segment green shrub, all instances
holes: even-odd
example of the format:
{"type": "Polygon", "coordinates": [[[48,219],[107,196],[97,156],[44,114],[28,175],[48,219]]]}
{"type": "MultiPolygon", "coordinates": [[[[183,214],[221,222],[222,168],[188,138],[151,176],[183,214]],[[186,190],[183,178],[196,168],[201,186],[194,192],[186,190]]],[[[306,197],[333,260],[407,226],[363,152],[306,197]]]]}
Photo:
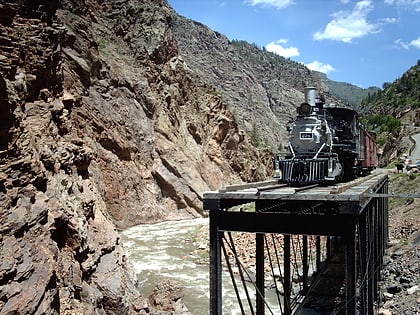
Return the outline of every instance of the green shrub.
{"type": "Polygon", "coordinates": [[[365,119],[367,129],[372,130],[378,133],[382,133],[386,132],[393,133],[401,126],[401,122],[398,119],[391,115],[385,115],[380,114],[368,117],[365,119]]]}

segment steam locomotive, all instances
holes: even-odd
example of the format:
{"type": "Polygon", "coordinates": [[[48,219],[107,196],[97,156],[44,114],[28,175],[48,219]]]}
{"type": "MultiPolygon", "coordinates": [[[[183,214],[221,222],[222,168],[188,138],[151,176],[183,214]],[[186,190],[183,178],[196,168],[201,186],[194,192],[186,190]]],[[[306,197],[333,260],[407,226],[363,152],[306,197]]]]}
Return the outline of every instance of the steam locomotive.
{"type": "Polygon", "coordinates": [[[274,159],[275,178],[279,178],[282,182],[294,185],[323,184],[329,184],[351,180],[359,176],[364,176],[368,174],[377,166],[376,135],[364,129],[355,110],[345,107],[339,107],[332,104],[327,106],[323,98],[317,97],[315,87],[306,87],[305,92],[305,101],[297,109],[297,116],[289,129],[289,152],[285,155],[277,154],[274,159]]]}

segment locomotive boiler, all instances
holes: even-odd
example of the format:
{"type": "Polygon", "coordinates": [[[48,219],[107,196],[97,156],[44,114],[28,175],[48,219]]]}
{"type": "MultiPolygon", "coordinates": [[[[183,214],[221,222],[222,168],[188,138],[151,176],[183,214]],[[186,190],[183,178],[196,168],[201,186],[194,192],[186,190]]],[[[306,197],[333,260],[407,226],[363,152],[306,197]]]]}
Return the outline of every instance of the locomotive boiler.
{"type": "Polygon", "coordinates": [[[282,182],[298,185],[315,184],[326,184],[350,180],[358,176],[364,176],[371,172],[377,165],[375,134],[364,129],[360,121],[358,113],[354,110],[346,107],[326,104],[322,98],[317,97],[315,88],[308,86],[305,90],[305,101],[297,109],[297,116],[291,124],[288,143],[289,151],[286,155],[275,155],[274,160],[275,177],[281,179],[282,182]]]}

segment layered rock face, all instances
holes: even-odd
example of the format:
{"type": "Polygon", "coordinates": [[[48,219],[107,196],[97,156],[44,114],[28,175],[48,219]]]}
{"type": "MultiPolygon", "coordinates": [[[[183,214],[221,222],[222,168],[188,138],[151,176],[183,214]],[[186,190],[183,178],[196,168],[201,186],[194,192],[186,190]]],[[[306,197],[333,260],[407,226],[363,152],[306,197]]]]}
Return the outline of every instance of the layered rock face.
{"type": "Polygon", "coordinates": [[[80,97],[69,96],[64,90],[63,81],[61,46],[66,31],[62,24],[55,20],[56,6],[49,1],[27,1],[19,4],[2,2],[0,53],[1,84],[0,111],[1,136],[0,193],[1,206],[0,221],[2,253],[0,257],[0,314],[85,314],[121,312],[126,313],[139,313],[145,304],[136,290],[133,273],[128,267],[116,228],[105,216],[106,205],[96,184],[90,179],[89,168],[96,154],[76,133],[72,134],[73,125],[70,118],[72,109],[82,104],[80,97]]]}
{"type": "Polygon", "coordinates": [[[228,182],[263,178],[267,176],[271,161],[266,152],[255,150],[240,131],[233,117],[222,100],[211,86],[207,86],[188,70],[188,66],[178,55],[178,49],[172,35],[170,10],[165,2],[114,1],[101,4],[92,3],[80,9],[87,12],[77,15],[72,14],[79,5],[70,3],[57,13],[68,30],[69,46],[62,47],[65,55],[64,72],[64,89],[73,95],[81,96],[81,105],[72,110],[71,117],[79,134],[96,155],[89,169],[92,179],[96,182],[111,215],[118,226],[123,226],[146,222],[195,216],[202,213],[201,195],[203,191],[217,188],[228,182]]]}
{"type": "Polygon", "coordinates": [[[319,94],[323,95],[328,103],[332,102],[339,103],[338,99],[329,94],[327,86],[320,81],[319,73],[311,71],[302,64],[290,60],[240,40],[230,40],[224,35],[214,31],[202,24],[173,13],[173,24],[172,28],[179,47],[179,54],[185,59],[192,71],[196,73],[210,84],[216,87],[217,91],[225,99],[229,109],[234,113],[240,127],[253,137],[260,146],[267,146],[274,150],[281,148],[288,140],[287,121],[296,116],[296,109],[304,100],[303,90],[307,86],[315,86],[319,94]]]}
{"type": "Polygon", "coordinates": [[[234,182],[260,180],[269,176],[271,160],[267,152],[255,149],[239,129],[234,117],[216,91],[189,70],[188,65],[178,56],[178,48],[171,31],[171,11],[165,1],[53,1],[45,0],[17,2],[1,0],[0,5],[0,221],[2,254],[0,258],[0,313],[9,314],[14,312],[29,314],[82,314],[144,313],[149,311],[144,300],[136,290],[134,276],[127,262],[115,228],[154,221],[198,216],[203,214],[201,199],[203,191],[234,182]]]}

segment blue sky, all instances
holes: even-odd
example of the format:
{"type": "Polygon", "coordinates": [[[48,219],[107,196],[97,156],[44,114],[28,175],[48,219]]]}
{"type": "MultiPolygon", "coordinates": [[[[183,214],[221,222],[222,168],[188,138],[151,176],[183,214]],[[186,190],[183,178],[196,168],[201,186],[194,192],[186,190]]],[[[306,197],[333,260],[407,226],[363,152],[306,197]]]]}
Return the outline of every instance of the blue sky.
{"type": "Polygon", "coordinates": [[[225,35],[230,39],[244,40],[288,58],[305,64],[311,69],[323,72],[332,80],[346,82],[365,88],[372,86],[382,87],[383,82],[392,82],[420,60],[420,0],[380,0],[374,1],[322,0],[168,0],[169,4],[182,16],[198,21],[225,35]]]}

